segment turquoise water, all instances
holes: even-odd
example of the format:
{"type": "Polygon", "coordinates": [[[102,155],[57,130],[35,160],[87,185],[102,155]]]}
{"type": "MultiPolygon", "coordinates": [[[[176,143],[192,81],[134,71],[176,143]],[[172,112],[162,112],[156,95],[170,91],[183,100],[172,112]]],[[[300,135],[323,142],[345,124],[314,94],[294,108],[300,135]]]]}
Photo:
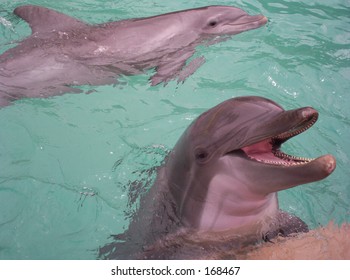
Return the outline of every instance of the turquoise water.
{"type": "Polygon", "coordinates": [[[132,188],[137,180],[147,187],[151,184],[155,174],[147,172],[151,167],[159,165],[187,126],[202,112],[229,98],[244,95],[257,95],[271,98],[287,109],[308,106],[316,108],[320,114],[319,120],[313,128],[284,145],[284,151],[312,158],[329,152],[337,158],[337,170],[325,180],[279,193],[281,208],[298,215],[313,228],[333,220],[337,223],[350,222],[350,192],[349,167],[350,144],[350,1],[325,1],[184,1],[130,1],[98,0],[54,1],[37,0],[28,1],[0,0],[0,53],[15,45],[15,41],[30,35],[30,29],[25,22],[12,15],[12,9],[23,4],[34,4],[49,7],[92,23],[151,15],[212,4],[236,5],[252,14],[262,13],[270,19],[267,26],[237,35],[225,42],[208,47],[198,47],[198,53],[206,57],[207,62],[183,84],[170,83],[166,86],[149,87],[148,80],[152,71],[142,75],[121,78],[118,86],[82,86],[83,91],[94,91],[89,94],[69,94],[47,99],[20,100],[13,106],[0,109],[0,259],[96,259],[98,247],[107,244],[109,235],[122,232],[128,225],[129,218],[136,206],[135,200],[143,190],[132,188]]]}

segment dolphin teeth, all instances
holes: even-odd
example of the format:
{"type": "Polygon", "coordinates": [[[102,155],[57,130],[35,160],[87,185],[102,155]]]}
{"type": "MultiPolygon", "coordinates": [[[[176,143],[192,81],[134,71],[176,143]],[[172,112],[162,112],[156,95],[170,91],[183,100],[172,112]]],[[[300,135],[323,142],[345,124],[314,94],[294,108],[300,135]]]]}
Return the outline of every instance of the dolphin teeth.
{"type": "Polygon", "coordinates": [[[256,154],[255,156],[248,154],[247,155],[249,158],[255,161],[267,164],[278,165],[288,166],[301,165],[308,163],[314,160],[313,158],[300,157],[289,155],[279,150],[273,150],[272,153],[276,158],[276,160],[269,159],[265,159],[262,157],[258,157],[256,154]]]}
{"type": "Polygon", "coordinates": [[[251,159],[262,163],[269,164],[284,166],[288,166],[301,165],[306,164],[314,160],[314,158],[300,157],[289,155],[281,151],[280,148],[283,143],[289,139],[297,135],[302,133],[310,128],[316,122],[318,118],[318,114],[314,109],[310,108],[305,108],[305,110],[299,112],[299,120],[298,124],[293,125],[286,131],[270,138],[266,138],[263,140],[241,148],[247,156],[251,159]]]}
{"type": "Polygon", "coordinates": [[[273,137],[272,141],[276,141],[277,140],[281,141],[282,140],[286,140],[302,133],[309,129],[309,128],[315,124],[318,118],[318,116],[317,115],[313,115],[313,116],[302,128],[291,131],[284,132],[274,137],[273,137]]]}
{"type": "Polygon", "coordinates": [[[272,151],[273,155],[279,158],[285,162],[285,165],[299,165],[304,164],[310,162],[314,160],[313,158],[299,157],[291,155],[289,155],[279,150],[277,151],[272,151]]]}

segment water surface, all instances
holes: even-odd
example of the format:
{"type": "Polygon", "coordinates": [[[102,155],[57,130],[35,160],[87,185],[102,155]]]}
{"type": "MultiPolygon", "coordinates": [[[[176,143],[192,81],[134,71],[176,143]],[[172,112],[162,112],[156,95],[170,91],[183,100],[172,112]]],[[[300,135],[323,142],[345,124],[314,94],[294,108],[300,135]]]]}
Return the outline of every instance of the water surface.
{"type": "Polygon", "coordinates": [[[23,4],[43,5],[92,23],[152,15],[212,4],[235,5],[252,14],[262,13],[270,19],[267,26],[240,34],[225,42],[208,47],[198,47],[198,54],[206,57],[207,62],[183,84],[170,83],[166,86],[149,87],[148,80],[152,71],[139,76],[122,77],[117,86],[85,86],[79,87],[90,94],[67,94],[53,98],[20,100],[15,105],[0,109],[0,259],[96,259],[98,247],[108,242],[109,235],[122,232],[127,226],[131,215],[137,206],[137,199],[142,189],[133,187],[135,180],[149,187],[155,174],[147,172],[151,167],[159,165],[185,129],[200,113],[229,98],[244,95],[257,95],[271,98],[287,109],[311,106],[319,111],[321,117],[313,128],[284,145],[285,152],[308,157],[331,153],[337,158],[337,169],[328,179],[279,193],[281,208],[300,216],[313,228],[333,220],[338,224],[350,221],[349,145],[350,133],[350,17],[350,1],[324,1],[160,1],[125,1],[99,0],[53,1],[39,0],[26,1],[0,0],[0,53],[15,45],[17,41],[31,34],[27,23],[12,14],[14,8],[23,4]]]}

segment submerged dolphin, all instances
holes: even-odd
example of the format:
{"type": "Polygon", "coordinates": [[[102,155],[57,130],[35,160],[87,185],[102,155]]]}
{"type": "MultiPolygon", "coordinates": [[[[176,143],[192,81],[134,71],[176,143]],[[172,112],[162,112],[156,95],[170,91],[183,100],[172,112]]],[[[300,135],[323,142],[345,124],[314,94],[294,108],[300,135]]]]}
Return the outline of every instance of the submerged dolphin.
{"type": "Polygon", "coordinates": [[[281,151],[281,145],[289,139],[305,131],[315,123],[319,115],[315,109],[308,107],[285,111],[282,107],[270,100],[259,97],[240,97],[227,100],[199,116],[186,130],[166,159],[166,163],[160,170],[154,185],[141,200],[139,209],[126,232],[115,237],[117,241],[100,248],[100,257],[105,258],[140,258],[159,259],[210,258],[212,253],[221,254],[221,258],[235,258],[234,252],[247,245],[280,234],[285,235],[309,230],[307,225],[298,218],[280,210],[278,206],[277,192],[303,184],[320,180],[331,174],[337,165],[333,155],[325,155],[314,159],[292,156],[281,151]]]}
{"type": "Polygon", "coordinates": [[[29,5],[16,8],[14,13],[28,22],[32,30],[32,35],[20,42],[18,46],[7,51],[0,56],[0,106],[4,106],[13,100],[25,97],[45,97],[79,90],[69,87],[73,85],[115,83],[118,75],[130,75],[142,73],[145,69],[156,68],[156,72],[151,78],[151,84],[154,85],[174,79],[182,81],[196,70],[205,60],[201,57],[195,58],[186,65],[187,60],[195,53],[195,48],[200,44],[212,44],[221,40],[217,37],[232,35],[259,27],[267,22],[267,18],[261,15],[251,16],[239,8],[224,6],[212,6],[175,12],[146,18],[124,20],[96,25],[90,25],[68,16],[43,7],[29,5]]]}

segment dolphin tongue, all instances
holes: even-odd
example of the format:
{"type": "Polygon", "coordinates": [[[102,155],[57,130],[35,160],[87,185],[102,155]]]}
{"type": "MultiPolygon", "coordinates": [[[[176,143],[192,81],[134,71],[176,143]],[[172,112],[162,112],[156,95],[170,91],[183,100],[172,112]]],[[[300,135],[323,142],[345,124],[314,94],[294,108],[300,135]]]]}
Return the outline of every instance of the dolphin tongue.
{"type": "Polygon", "coordinates": [[[313,159],[301,157],[292,156],[284,153],[275,147],[274,146],[272,140],[268,139],[249,146],[243,147],[242,149],[249,158],[256,161],[268,164],[283,165],[291,165],[304,164],[309,162],[313,160],[313,159]]]}
{"type": "Polygon", "coordinates": [[[249,146],[243,147],[242,149],[246,154],[248,157],[254,160],[261,162],[270,163],[283,164],[284,162],[281,158],[277,157],[273,152],[273,146],[270,139],[267,139],[249,146]]]}

